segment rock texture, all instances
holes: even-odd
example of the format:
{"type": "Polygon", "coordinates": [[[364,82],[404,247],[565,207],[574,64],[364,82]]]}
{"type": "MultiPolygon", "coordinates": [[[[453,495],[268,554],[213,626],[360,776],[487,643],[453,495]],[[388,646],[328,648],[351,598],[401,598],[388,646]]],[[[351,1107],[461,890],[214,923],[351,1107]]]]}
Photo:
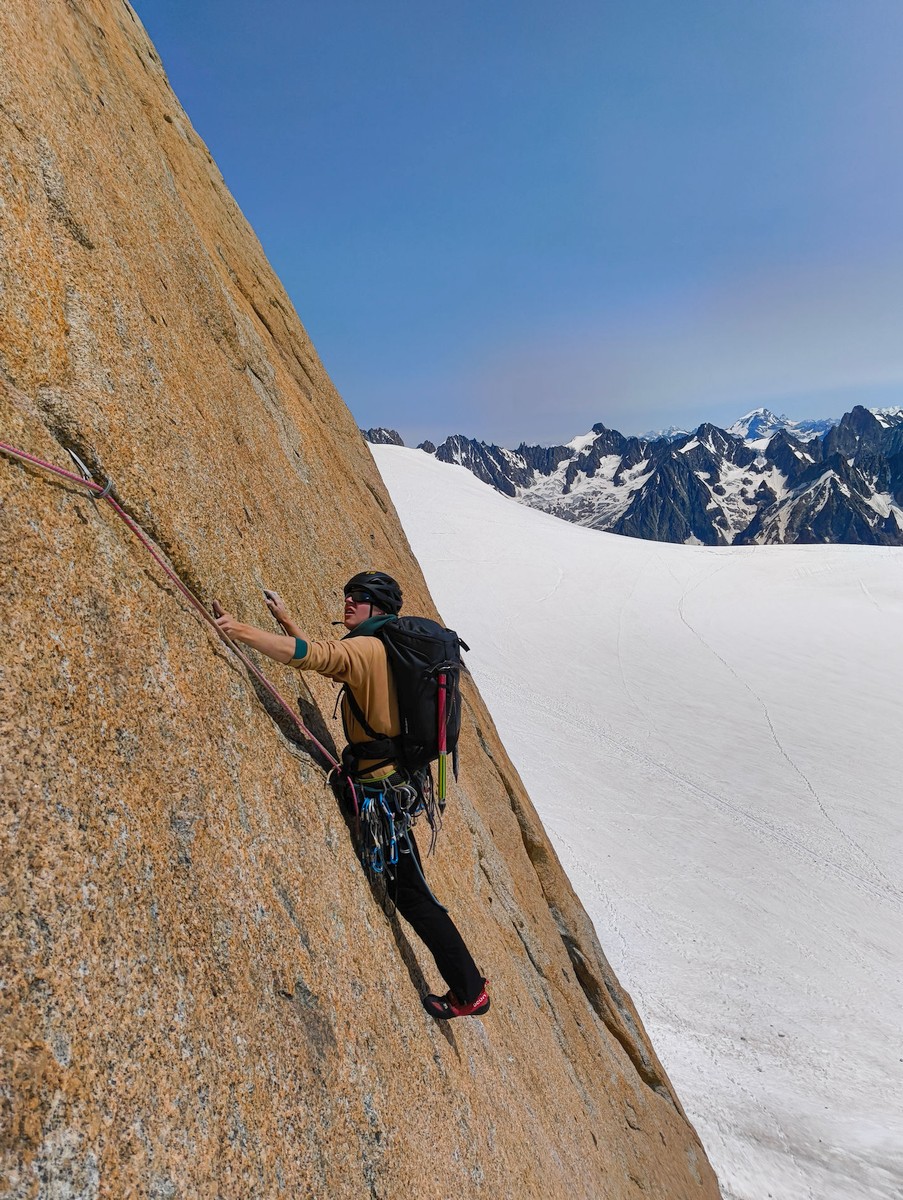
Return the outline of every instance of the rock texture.
{"type": "MultiPolygon", "coordinates": [[[[627,996],[614,977],[476,692],[467,685],[461,773],[430,874],[490,977],[495,1004],[488,1018],[438,1026],[422,1013],[417,989],[440,982],[419,944],[375,902],[320,767],[268,712],[246,676],[111,512],[72,487],[4,458],[0,462],[0,649],[2,1037],[0,1048],[0,1193],[5,1197],[414,1197],[716,1198],[716,1181],[627,996]]],[[[345,577],[364,566],[382,566],[402,579],[411,611],[434,609],[367,448],[201,140],[195,134],[133,9],[118,0],[12,0],[0,12],[0,438],[64,466],[73,446],[156,541],[195,592],[259,623],[267,619],[259,588],[276,587],[314,634],[328,634],[345,577]]],[[[272,669],[325,738],[332,737],[334,691],[326,681],[272,669]]]]}

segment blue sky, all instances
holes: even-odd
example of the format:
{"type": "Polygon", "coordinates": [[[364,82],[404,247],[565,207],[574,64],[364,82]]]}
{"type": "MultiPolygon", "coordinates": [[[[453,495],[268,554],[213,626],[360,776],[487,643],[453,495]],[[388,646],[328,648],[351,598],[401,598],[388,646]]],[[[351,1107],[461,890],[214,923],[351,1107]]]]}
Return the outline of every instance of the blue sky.
{"type": "Polygon", "coordinates": [[[575,0],[472,3],[245,0],[138,0],[138,9],[179,97],[280,275],[329,372],[360,424],[397,427],[409,443],[459,432],[503,443],[565,441],[599,421],[628,433],[710,419],[725,424],[760,403],[794,417],[837,415],[854,404],[903,404],[903,5],[897,0],[575,0]]]}

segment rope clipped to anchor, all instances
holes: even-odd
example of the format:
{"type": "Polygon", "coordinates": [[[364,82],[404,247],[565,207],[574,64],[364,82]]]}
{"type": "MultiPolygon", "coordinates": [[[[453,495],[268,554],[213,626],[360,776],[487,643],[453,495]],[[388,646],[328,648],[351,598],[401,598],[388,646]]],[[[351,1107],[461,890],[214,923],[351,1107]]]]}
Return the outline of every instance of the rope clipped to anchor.
{"type": "Polygon", "coordinates": [[[105,501],[143,546],[200,617],[211,627],[221,641],[225,643],[290,719],[301,734],[316,750],[327,765],[327,779],[337,772],[345,781],[351,790],[354,807],[357,813],[357,798],[353,783],[345,777],[340,764],[330,752],[310,731],[299,716],[271,682],[237,645],[218,628],[213,615],[181,579],[165,560],[150,538],[128,514],[115,498],[113,481],[108,478],[105,485],[96,484],[87,467],[71,449],[67,451],[80,469],[78,474],[47,462],[22,450],[0,441],[0,451],[12,458],[86,488],[94,502],[105,501]]]}

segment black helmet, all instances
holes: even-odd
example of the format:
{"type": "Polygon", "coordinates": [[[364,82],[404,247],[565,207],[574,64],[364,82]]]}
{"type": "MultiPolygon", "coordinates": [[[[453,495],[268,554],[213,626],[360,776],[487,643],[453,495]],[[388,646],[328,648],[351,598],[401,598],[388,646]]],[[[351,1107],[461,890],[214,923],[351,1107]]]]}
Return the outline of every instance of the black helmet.
{"type": "Polygon", "coordinates": [[[353,591],[360,591],[365,593],[372,604],[389,614],[395,615],[400,611],[403,601],[401,588],[393,578],[382,572],[361,572],[352,577],[345,585],[343,591],[345,595],[353,591]]]}

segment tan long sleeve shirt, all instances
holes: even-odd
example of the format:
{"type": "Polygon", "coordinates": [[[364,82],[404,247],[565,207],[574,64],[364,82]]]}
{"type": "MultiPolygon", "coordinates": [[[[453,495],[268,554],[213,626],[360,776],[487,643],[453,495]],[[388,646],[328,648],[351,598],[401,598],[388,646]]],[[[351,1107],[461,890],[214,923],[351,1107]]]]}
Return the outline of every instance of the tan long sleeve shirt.
{"type": "MultiPolygon", "coordinates": [[[[395,737],[401,732],[396,691],[382,641],[376,637],[362,635],[337,641],[300,642],[299,649],[306,644],[306,653],[291,660],[290,665],[300,670],[312,670],[339,682],[347,684],[366,719],[374,731],[384,736],[395,737]]],[[[341,709],[345,732],[350,744],[371,741],[370,735],[361,727],[344,696],[341,709]]],[[[364,760],[360,767],[364,771],[377,760],[364,760]]],[[[380,775],[391,773],[391,768],[386,768],[380,775]]]]}

